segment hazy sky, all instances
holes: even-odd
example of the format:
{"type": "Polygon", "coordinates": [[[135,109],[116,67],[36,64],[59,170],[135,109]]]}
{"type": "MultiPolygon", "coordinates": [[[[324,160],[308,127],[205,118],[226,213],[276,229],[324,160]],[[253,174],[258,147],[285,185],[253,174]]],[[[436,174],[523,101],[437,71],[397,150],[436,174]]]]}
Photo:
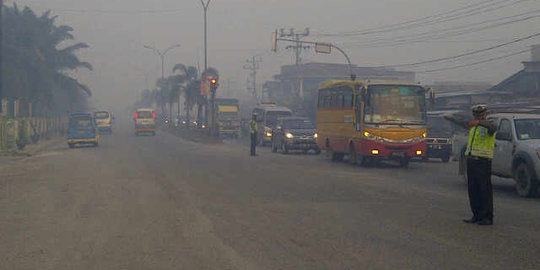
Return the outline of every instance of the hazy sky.
{"type": "MultiPolygon", "coordinates": [[[[359,47],[357,43],[383,38],[388,39],[417,35],[426,32],[435,33],[440,30],[518,14],[540,9],[540,1],[532,0],[459,20],[410,30],[354,38],[324,37],[316,34],[325,33],[341,33],[407,21],[486,1],[482,0],[243,0],[212,0],[208,13],[209,45],[209,65],[219,68],[223,81],[229,80],[233,88],[244,91],[248,73],[243,67],[247,58],[255,54],[262,57],[259,82],[270,79],[279,72],[280,65],[293,63],[292,52],[285,50],[283,43],[278,53],[270,53],[270,35],[274,28],[311,28],[312,36],[305,39],[342,43],[356,65],[362,66],[372,66],[415,62],[454,55],[495,45],[538,32],[540,23],[539,18],[460,36],[398,46],[367,48],[359,47]]],[[[78,77],[92,88],[98,101],[109,100],[132,99],[137,92],[154,82],[160,74],[160,59],[142,46],[149,45],[161,48],[180,43],[182,47],[171,51],[167,57],[167,73],[176,62],[197,66],[197,62],[203,66],[203,14],[200,0],[22,0],[17,2],[20,6],[27,5],[40,12],[50,8],[59,17],[58,22],[72,26],[77,41],[86,42],[91,46],[79,55],[94,66],[94,71],[79,71],[78,77]]],[[[521,54],[509,58],[471,67],[432,73],[418,73],[417,79],[428,84],[436,80],[455,81],[486,81],[497,83],[521,68],[521,61],[529,59],[529,54],[521,54]]],[[[539,42],[539,38],[485,53],[460,59],[454,62],[400,69],[419,71],[470,63],[518,51],[539,42]]],[[[316,55],[310,50],[303,54],[305,62],[343,62],[341,55],[316,55]]],[[[506,0],[509,4],[518,0],[506,0]]],[[[13,0],[3,0],[10,4],[13,0]]]]}

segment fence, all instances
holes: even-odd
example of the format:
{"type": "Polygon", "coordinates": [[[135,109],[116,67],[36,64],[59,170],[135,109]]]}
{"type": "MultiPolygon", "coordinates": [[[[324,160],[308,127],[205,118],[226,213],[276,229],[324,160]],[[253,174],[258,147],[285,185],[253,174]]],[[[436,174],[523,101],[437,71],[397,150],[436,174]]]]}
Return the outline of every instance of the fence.
{"type": "Polygon", "coordinates": [[[16,149],[14,148],[23,149],[28,144],[32,143],[34,144],[38,143],[40,139],[46,139],[56,135],[63,135],[67,129],[67,119],[63,117],[49,118],[12,118],[2,117],[0,120],[0,151],[16,149]]]}

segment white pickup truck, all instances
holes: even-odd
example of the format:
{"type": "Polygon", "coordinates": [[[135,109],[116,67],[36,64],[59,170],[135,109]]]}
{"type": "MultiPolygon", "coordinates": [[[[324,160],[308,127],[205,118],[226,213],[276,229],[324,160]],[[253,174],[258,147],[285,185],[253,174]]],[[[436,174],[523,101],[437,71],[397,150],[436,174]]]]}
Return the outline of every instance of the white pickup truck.
{"type": "MultiPolygon", "coordinates": [[[[500,177],[509,178],[513,178],[516,183],[516,192],[523,197],[533,197],[539,194],[540,178],[540,115],[534,114],[528,114],[498,113],[488,115],[488,120],[492,121],[497,124],[496,142],[494,152],[494,157],[492,163],[492,174],[500,177]]],[[[461,148],[460,169],[460,173],[466,177],[466,164],[464,154],[466,148],[466,144],[461,148]]]]}

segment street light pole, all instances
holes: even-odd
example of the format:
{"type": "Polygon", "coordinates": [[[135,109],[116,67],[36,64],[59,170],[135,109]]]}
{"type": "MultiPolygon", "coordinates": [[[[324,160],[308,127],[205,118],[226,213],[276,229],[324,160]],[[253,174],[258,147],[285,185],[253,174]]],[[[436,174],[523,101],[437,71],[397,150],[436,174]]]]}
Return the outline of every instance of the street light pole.
{"type": "Polygon", "coordinates": [[[153,47],[144,45],[144,48],[149,49],[153,51],[157,54],[159,55],[161,62],[161,67],[162,65],[161,72],[161,78],[163,79],[165,78],[164,74],[165,58],[166,55],[171,49],[176,48],[181,46],[180,44],[176,44],[169,47],[163,51],[161,51],[153,47]]]}
{"type": "Polygon", "coordinates": [[[0,0],[0,113],[2,113],[4,109],[3,107],[2,109],[3,103],[2,105],[3,89],[3,75],[2,77],[3,69],[3,64],[2,66],[3,60],[3,15],[2,17],[3,7],[4,3],[3,0],[0,0]]]}
{"type": "MultiPolygon", "coordinates": [[[[206,74],[208,67],[207,41],[207,13],[208,7],[211,1],[212,0],[200,0],[203,8],[204,18],[204,70],[202,74],[206,74]]],[[[212,108],[211,107],[212,115],[212,121],[214,121],[214,107],[214,99],[215,94],[213,92],[211,96],[211,100],[212,108]]],[[[209,119],[208,114],[208,100],[206,96],[205,98],[205,106],[206,110],[205,116],[207,123],[209,119]]],[[[212,130],[213,128],[209,128],[209,135],[213,135],[212,130]]],[[[206,80],[206,78],[201,78],[202,80],[206,80]]],[[[212,126],[213,127],[213,123],[212,126]]]]}

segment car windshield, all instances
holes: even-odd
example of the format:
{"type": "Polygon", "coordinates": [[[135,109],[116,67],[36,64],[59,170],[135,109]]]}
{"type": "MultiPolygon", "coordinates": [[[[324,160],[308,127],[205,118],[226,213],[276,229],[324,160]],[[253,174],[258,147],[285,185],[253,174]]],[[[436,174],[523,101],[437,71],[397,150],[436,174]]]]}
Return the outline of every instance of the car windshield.
{"type": "Polygon", "coordinates": [[[421,87],[417,86],[389,85],[375,85],[368,88],[368,92],[365,109],[365,123],[370,124],[426,124],[425,90],[421,87]]]}
{"type": "Polygon", "coordinates": [[[145,119],[152,118],[152,112],[150,111],[138,111],[138,117],[142,119],[145,119]]]}
{"type": "Polygon", "coordinates": [[[515,124],[516,134],[519,140],[523,140],[540,139],[540,119],[517,119],[516,121],[515,119],[515,124]]]}
{"type": "Polygon", "coordinates": [[[109,113],[107,112],[96,112],[95,114],[95,118],[100,119],[105,119],[109,117],[109,113]]]}
{"type": "Polygon", "coordinates": [[[293,114],[289,111],[270,111],[266,113],[266,125],[269,126],[274,126],[276,123],[278,118],[283,117],[291,116],[293,114]]]}
{"type": "Polygon", "coordinates": [[[314,129],[314,127],[311,121],[302,119],[296,119],[292,120],[284,120],[284,128],[289,129],[314,129]]]}
{"type": "Polygon", "coordinates": [[[91,127],[92,125],[92,118],[72,118],[70,121],[70,127],[91,127]]]}

